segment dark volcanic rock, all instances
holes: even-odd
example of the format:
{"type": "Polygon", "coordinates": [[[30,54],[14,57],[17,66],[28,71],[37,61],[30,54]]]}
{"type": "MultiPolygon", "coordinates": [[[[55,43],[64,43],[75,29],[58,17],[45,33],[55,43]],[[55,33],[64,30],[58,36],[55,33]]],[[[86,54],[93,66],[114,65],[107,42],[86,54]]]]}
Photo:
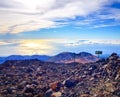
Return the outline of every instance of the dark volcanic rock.
{"type": "Polygon", "coordinates": [[[60,90],[60,89],[63,85],[59,82],[54,82],[56,83],[52,83],[50,87],[53,91],[57,91],[56,92],[60,90]]]}
{"type": "Polygon", "coordinates": [[[26,87],[24,91],[26,93],[33,93],[34,91],[34,89],[30,87],[26,87]]]}
{"type": "Polygon", "coordinates": [[[49,89],[47,92],[46,90],[45,97],[51,97],[52,93],[53,93],[52,89],[49,89]]]}
{"type": "Polygon", "coordinates": [[[64,86],[65,84],[65,87],[69,88],[74,87],[77,83],[77,81],[72,79],[68,79],[67,81],[66,79],[64,86]]]}

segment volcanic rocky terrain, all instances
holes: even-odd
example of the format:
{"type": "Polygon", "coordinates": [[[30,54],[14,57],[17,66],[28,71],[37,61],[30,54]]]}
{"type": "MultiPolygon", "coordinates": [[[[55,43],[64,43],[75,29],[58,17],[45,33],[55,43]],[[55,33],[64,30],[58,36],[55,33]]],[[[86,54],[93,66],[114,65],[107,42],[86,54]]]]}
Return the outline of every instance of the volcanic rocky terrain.
{"type": "Polygon", "coordinates": [[[107,59],[101,59],[95,62],[87,63],[84,64],[80,63],[73,63],[65,64],[61,63],[43,62],[39,60],[35,59],[31,60],[10,60],[5,62],[0,65],[0,97],[120,97],[120,57],[115,53],[111,54],[107,59]]]}

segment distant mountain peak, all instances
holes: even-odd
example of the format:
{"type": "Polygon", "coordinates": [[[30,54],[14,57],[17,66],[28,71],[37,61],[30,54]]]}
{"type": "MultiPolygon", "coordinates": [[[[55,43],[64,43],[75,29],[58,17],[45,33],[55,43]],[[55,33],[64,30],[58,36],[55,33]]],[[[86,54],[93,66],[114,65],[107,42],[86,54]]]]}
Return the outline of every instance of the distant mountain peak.
{"type": "Polygon", "coordinates": [[[57,55],[66,54],[76,54],[72,52],[62,52],[57,55]]]}
{"type": "Polygon", "coordinates": [[[74,57],[75,59],[75,61],[79,63],[85,63],[94,62],[98,60],[99,59],[95,56],[87,52],[81,52],[77,54],[76,53],[68,52],[63,52],[59,54],[52,57],[48,59],[48,62],[63,63],[70,63],[74,62],[74,57]]]}
{"type": "Polygon", "coordinates": [[[83,56],[87,56],[90,55],[88,56],[92,55],[91,56],[93,55],[87,52],[81,52],[77,55],[83,56]]]}

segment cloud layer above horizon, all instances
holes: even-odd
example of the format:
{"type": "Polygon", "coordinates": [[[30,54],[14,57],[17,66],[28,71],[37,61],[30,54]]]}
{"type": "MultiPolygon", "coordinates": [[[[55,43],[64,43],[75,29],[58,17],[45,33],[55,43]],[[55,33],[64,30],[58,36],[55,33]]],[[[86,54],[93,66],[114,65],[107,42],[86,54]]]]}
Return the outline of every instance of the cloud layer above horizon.
{"type": "Polygon", "coordinates": [[[80,27],[84,26],[84,25],[90,28],[95,28],[113,26],[120,25],[120,10],[118,6],[115,6],[114,8],[114,4],[120,4],[120,0],[91,0],[93,1],[87,0],[0,0],[0,34],[4,34],[9,33],[15,34],[23,32],[35,31],[37,30],[44,29],[55,28],[60,27],[66,25],[73,25],[77,27],[79,26],[80,27]],[[109,22],[109,23],[106,22],[110,21],[109,22]]]}
{"type": "Polygon", "coordinates": [[[102,50],[104,54],[112,54],[110,53],[115,52],[119,54],[120,50],[120,42],[119,40],[79,40],[77,39],[73,41],[74,40],[64,39],[41,39],[37,40],[39,39],[29,40],[21,40],[15,39],[17,40],[13,39],[15,40],[0,40],[0,51],[3,51],[1,52],[0,52],[0,56],[17,55],[32,55],[36,54],[45,55],[55,55],[61,52],[74,52],[78,53],[83,51],[92,53],[93,55],[96,50],[102,50]],[[117,41],[117,45],[116,42],[117,41]]]}

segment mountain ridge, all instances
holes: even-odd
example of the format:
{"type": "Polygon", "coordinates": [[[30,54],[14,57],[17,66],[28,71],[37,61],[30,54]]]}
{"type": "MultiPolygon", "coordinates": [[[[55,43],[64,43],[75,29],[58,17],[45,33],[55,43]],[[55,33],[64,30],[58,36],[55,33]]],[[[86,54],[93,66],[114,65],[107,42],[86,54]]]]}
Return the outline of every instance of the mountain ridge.
{"type": "Polygon", "coordinates": [[[54,56],[42,55],[30,55],[32,56],[28,55],[13,55],[6,57],[0,57],[0,63],[2,63],[8,60],[23,60],[36,59],[47,62],[62,63],[73,63],[75,59],[75,62],[81,63],[85,63],[94,62],[98,60],[99,59],[95,56],[87,52],[74,53],[72,52],[63,52],[61,53],[60,53],[54,56]]]}
{"type": "Polygon", "coordinates": [[[43,61],[48,60],[46,59],[50,58],[50,56],[44,55],[30,55],[32,56],[28,55],[11,55],[7,57],[0,57],[0,63],[2,63],[8,60],[23,60],[36,59],[43,61]]]}

